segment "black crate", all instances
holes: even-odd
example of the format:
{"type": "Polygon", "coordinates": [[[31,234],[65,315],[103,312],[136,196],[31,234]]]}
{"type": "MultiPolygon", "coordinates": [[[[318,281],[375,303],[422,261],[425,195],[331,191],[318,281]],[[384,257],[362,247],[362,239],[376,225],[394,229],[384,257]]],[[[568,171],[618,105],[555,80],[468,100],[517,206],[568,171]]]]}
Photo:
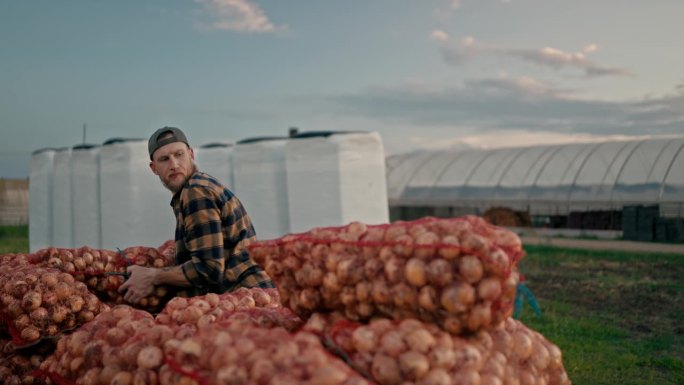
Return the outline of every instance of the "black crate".
{"type": "Polygon", "coordinates": [[[640,206],[624,206],[622,212],[621,225],[622,223],[623,238],[627,240],[637,240],[638,228],[637,230],[638,211],[640,206]]]}

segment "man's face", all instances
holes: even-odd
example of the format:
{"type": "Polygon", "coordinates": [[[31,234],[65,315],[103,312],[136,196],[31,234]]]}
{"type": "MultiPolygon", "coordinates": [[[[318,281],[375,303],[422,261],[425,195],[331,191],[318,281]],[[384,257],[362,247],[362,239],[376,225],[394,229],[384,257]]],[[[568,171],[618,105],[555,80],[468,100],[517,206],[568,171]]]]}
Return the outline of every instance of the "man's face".
{"type": "Polygon", "coordinates": [[[184,143],[180,142],[175,142],[166,145],[155,151],[153,155],[153,159],[150,163],[150,168],[160,179],[164,186],[174,193],[178,192],[195,170],[193,150],[184,143]]]}

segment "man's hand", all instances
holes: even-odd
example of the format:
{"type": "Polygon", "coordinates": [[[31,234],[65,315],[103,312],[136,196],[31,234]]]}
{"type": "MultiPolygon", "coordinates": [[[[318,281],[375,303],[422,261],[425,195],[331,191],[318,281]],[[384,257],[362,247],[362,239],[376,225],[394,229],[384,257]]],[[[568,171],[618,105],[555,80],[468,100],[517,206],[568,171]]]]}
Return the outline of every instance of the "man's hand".
{"type": "Polygon", "coordinates": [[[130,277],[120,286],[119,290],[120,294],[125,292],[124,299],[126,301],[133,304],[137,304],[142,299],[152,294],[154,290],[155,279],[160,270],[155,268],[151,268],[134,265],[127,268],[127,272],[130,273],[130,277]]]}

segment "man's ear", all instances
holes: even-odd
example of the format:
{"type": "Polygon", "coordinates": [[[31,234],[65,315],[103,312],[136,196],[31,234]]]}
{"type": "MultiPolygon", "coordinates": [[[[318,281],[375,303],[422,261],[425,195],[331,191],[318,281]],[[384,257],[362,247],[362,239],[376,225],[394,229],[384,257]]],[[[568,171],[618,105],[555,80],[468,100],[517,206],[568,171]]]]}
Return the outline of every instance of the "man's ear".
{"type": "Polygon", "coordinates": [[[192,160],[195,160],[195,157],[193,148],[189,147],[189,153],[191,157],[192,160]]]}
{"type": "Polygon", "coordinates": [[[150,161],[149,166],[152,171],[155,175],[158,175],[154,162],[150,161]]]}

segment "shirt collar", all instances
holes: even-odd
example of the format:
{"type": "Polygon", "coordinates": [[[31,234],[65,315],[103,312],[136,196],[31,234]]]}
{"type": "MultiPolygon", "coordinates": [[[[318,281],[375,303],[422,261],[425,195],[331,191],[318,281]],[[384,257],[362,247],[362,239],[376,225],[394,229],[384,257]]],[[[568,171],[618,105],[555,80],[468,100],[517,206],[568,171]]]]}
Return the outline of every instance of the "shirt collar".
{"type": "Polygon", "coordinates": [[[175,207],[179,201],[180,199],[181,194],[184,189],[189,186],[190,181],[193,177],[199,173],[199,172],[196,167],[195,170],[181,187],[173,196],[171,200],[170,205],[171,207],[175,207]]]}

